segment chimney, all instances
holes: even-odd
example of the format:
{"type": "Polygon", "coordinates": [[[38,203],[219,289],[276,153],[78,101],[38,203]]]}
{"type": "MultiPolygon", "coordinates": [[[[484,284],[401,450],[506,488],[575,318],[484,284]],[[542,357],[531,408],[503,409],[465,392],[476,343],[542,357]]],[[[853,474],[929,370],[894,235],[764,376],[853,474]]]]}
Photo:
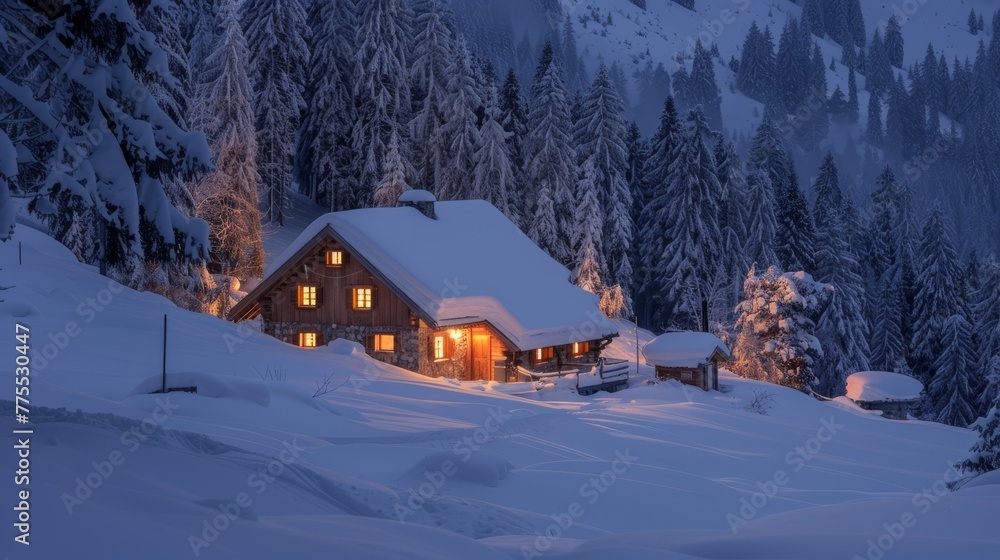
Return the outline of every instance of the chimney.
{"type": "Polygon", "coordinates": [[[431,219],[436,219],[435,208],[436,197],[428,191],[419,189],[405,191],[398,199],[397,204],[398,207],[412,207],[431,219]]]}

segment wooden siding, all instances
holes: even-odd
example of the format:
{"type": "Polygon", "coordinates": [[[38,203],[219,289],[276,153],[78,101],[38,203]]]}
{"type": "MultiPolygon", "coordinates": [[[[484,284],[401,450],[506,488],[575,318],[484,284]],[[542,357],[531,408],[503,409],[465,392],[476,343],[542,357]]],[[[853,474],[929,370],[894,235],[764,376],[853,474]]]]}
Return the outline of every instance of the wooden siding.
{"type": "Polygon", "coordinates": [[[263,297],[261,307],[264,318],[268,322],[285,323],[347,325],[390,327],[408,327],[413,325],[411,312],[406,303],[381,282],[342,246],[331,239],[319,244],[311,253],[297,263],[278,285],[263,297]],[[302,308],[298,306],[297,289],[299,284],[315,285],[319,288],[317,308],[302,308]],[[353,310],[353,291],[355,287],[373,287],[373,303],[371,310],[353,310]],[[344,264],[339,267],[326,267],[326,252],[330,250],[344,251],[344,264]]]}

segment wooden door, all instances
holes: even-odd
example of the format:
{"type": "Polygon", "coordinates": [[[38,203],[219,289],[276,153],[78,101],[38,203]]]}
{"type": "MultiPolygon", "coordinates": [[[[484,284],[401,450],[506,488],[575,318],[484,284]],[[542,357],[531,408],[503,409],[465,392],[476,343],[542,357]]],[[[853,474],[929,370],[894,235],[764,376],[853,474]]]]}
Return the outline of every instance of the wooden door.
{"type": "Polygon", "coordinates": [[[476,334],[472,336],[472,350],[471,354],[472,380],[492,380],[491,340],[489,335],[484,335],[476,334]]]}

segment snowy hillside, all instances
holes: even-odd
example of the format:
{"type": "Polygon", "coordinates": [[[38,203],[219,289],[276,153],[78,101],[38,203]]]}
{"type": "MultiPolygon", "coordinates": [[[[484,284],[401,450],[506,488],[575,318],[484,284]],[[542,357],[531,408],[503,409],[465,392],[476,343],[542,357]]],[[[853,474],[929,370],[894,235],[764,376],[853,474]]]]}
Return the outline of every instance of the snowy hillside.
{"type": "MultiPolygon", "coordinates": [[[[801,18],[801,6],[789,0],[697,0],[693,11],[669,0],[647,2],[645,10],[625,0],[562,0],[563,10],[574,18],[580,52],[591,76],[595,70],[599,56],[608,62],[619,61],[628,77],[651,61],[654,67],[661,62],[670,74],[679,68],[677,58],[683,59],[689,70],[696,40],[700,40],[707,46],[717,44],[721,58],[715,69],[723,99],[723,120],[730,133],[750,134],[760,124],[763,106],[736,90],[733,73],[724,63],[734,56],[739,58],[744,39],[754,21],[762,29],[767,25],[776,38],[789,16],[801,18]],[[612,24],[605,25],[610,15],[612,24]]],[[[861,2],[868,37],[877,29],[884,29],[889,18],[895,15],[900,22],[904,40],[904,67],[923,59],[929,42],[950,61],[955,58],[974,58],[980,40],[989,41],[987,33],[970,34],[966,22],[970,9],[990,15],[997,7],[992,0],[966,0],[944,3],[913,2],[905,3],[878,0],[861,2]]],[[[848,69],[841,63],[841,46],[827,39],[817,39],[826,60],[835,60],[835,70],[827,69],[828,96],[838,87],[847,92],[848,69]]],[[[659,114],[634,115],[647,134],[651,134],[659,114]]],[[[859,76],[860,104],[865,108],[868,94],[864,89],[864,78],[859,76]]],[[[634,81],[629,92],[634,96],[638,95],[634,81]]],[[[864,121],[857,130],[864,130],[864,121]]]]}
{"type": "MultiPolygon", "coordinates": [[[[799,392],[724,375],[721,392],[702,392],[671,383],[652,383],[646,366],[621,393],[581,398],[566,383],[502,385],[426,378],[368,359],[358,346],[339,341],[317,350],[302,350],[209,316],[179,310],[161,297],[120,287],[75,261],[64,247],[29,227],[19,227],[12,242],[0,244],[1,317],[8,333],[19,323],[31,329],[30,549],[5,538],[1,554],[13,558],[319,558],[737,558],[846,558],[890,549],[897,558],[993,558],[1000,543],[992,524],[1000,487],[987,481],[950,493],[944,484],[956,478],[949,464],[967,457],[974,433],[933,423],[888,421],[843,402],[818,402],[799,392]],[[197,393],[146,394],[160,383],[163,315],[168,315],[168,385],[198,387],[197,393]],[[763,415],[746,409],[757,393],[772,395],[763,415]]],[[[3,401],[2,468],[16,471],[11,404],[3,401]]],[[[1,354],[8,365],[16,356],[12,339],[1,354]]],[[[622,339],[616,353],[625,358],[634,342],[622,339]]],[[[11,478],[4,485],[10,523],[11,478]]]]}

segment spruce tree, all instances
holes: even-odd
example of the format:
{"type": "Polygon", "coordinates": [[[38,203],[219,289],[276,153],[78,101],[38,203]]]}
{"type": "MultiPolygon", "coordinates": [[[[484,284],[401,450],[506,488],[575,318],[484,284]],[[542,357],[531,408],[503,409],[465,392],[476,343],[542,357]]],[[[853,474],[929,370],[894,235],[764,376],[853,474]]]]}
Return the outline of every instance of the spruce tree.
{"type": "Polygon", "coordinates": [[[904,49],[904,41],[898,19],[894,15],[891,16],[885,29],[884,40],[883,44],[886,56],[890,65],[901,69],[903,65],[904,49]]]}
{"type": "Polygon", "coordinates": [[[726,143],[720,135],[715,146],[717,173],[722,188],[719,215],[722,257],[720,263],[725,275],[726,284],[714,303],[721,304],[722,310],[718,309],[719,305],[713,305],[714,321],[731,324],[731,316],[742,291],[742,283],[750,267],[750,263],[746,253],[747,232],[749,223],[748,202],[748,186],[746,172],[732,142],[726,143]]]}
{"type": "MultiPolygon", "coordinates": [[[[807,201],[799,185],[797,176],[793,167],[789,165],[789,176],[782,188],[775,190],[777,227],[776,234],[776,253],[784,268],[791,271],[803,270],[812,273],[815,268],[814,256],[815,248],[815,231],[807,201]]],[[[790,164],[791,158],[786,155],[786,159],[790,164]]]]}
{"type": "Polygon", "coordinates": [[[958,267],[956,251],[944,227],[944,218],[940,209],[936,208],[928,218],[924,225],[919,254],[920,261],[916,278],[917,292],[914,301],[914,330],[911,342],[912,353],[915,360],[915,370],[925,379],[925,385],[933,379],[936,366],[935,359],[941,354],[945,331],[945,322],[952,316],[960,313],[962,304],[958,299],[958,267]]]}
{"type": "Polygon", "coordinates": [[[468,176],[469,171],[475,168],[476,154],[479,149],[480,141],[476,109],[482,104],[474,76],[471,56],[463,40],[460,39],[456,48],[455,57],[448,70],[449,78],[447,96],[444,106],[448,118],[441,127],[439,131],[446,150],[441,166],[435,173],[436,181],[435,190],[438,200],[467,199],[471,197],[471,183],[468,176]]]}
{"type": "Polygon", "coordinates": [[[402,158],[398,133],[394,131],[391,137],[383,163],[383,176],[381,181],[374,191],[373,202],[374,207],[395,207],[399,198],[404,192],[411,189],[405,178],[406,172],[406,166],[402,158]]]}
{"type": "Polygon", "coordinates": [[[480,139],[480,146],[475,158],[475,169],[471,197],[487,200],[516,224],[521,223],[514,200],[517,195],[515,169],[510,153],[509,138],[511,134],[505,130],[501,121],[502,116],[495,84],[489,83],[484,102],[486,109],[479,133],[480,139]]]}
{"type": "Polygon", "coordinates": [[[760,31],[755,21],[751,26],[742,48],[739,68],[737,74],[737,87],[748,96],[758,101],[766,102],[773,92],[774,70],[774,57],[773,46],[760,31]]]}
{"type": "Polygon", "coordinates": [[[971,450],[972,456],[962,463],[963,470],[980,474],[1000,469],[1000,403],[995,403],[985,417],[978,420],[974,427],[979,434],[979,439],[971,450]]]}
{"type": "Polygon", "coordinates": [[[934,361],[935,374],[927,388],[932,409],[937,421],[955,426],[965,427],[971,424],[977,417],[973,408],[973,371],[975,371],[975,350],[972,343],[972,328],[963,316],[955,314],[947,318],[942,325],[940,353],[934,361]]]}
{"type": "Polygon", "coordinates": [[[394,133],[399,137],[402,161],[409,167],[409,136],[406,127],[410,120],[410,88],[408,72],[409,30],[409,14],[402,0],[367,0],[359,3],[353,87],[356,111],[352,142],[354,157],[353,169],[358,182],[357,201],[359,206],[371,206],[374,189],[382,181],[389,144],[394,133]]]}
{"type": "Polygon", "coordinates": [[[525,157],[523,145],[526,136],[527,116],[520,85],[515,71],[511,68],[508,72],[500,93],[500,121],[507,135],[507,145],[514,171],[514,183],[510,201],[512,212],[519,216],[522,229],[527,231],[530,206],[526,200],[525,186],[524,181],[525,157]]]}
{"type": "Polygon", "coordinates": [[[575,175],[574,152],[570,135],[572,128],[567,95],[562,76],[561,66],[550,43],[543,50],[533,86],[525,143],[526,165],[525,182],[537,190],[538,196],[530,212],[533,222],[528,231],[529,237],[558,261],[568,265],[572,262],[571,242],[576,236],[573,212],[573,183],[575,175]]]}
{"type": "Polygon", "coordinates": [[[723,126],[721,111],[721,96],[717,85],[712,56],[703,46],[700,39],[696,41],[691,72],[687,82],[687,93],[689,101],[695,105],[700,105],[704,111],[707,123],[714,130],[722,130],[723,126]]]}
{"type": "Polygon", "coordinates": [[[854,69],[849,69],[849,86],[848,103],[847,107],[848,111],[848,121],[853,124],[856,124],[859,120],[859,113],[860,109],[858,95],[858,91],[854,69]]]}

